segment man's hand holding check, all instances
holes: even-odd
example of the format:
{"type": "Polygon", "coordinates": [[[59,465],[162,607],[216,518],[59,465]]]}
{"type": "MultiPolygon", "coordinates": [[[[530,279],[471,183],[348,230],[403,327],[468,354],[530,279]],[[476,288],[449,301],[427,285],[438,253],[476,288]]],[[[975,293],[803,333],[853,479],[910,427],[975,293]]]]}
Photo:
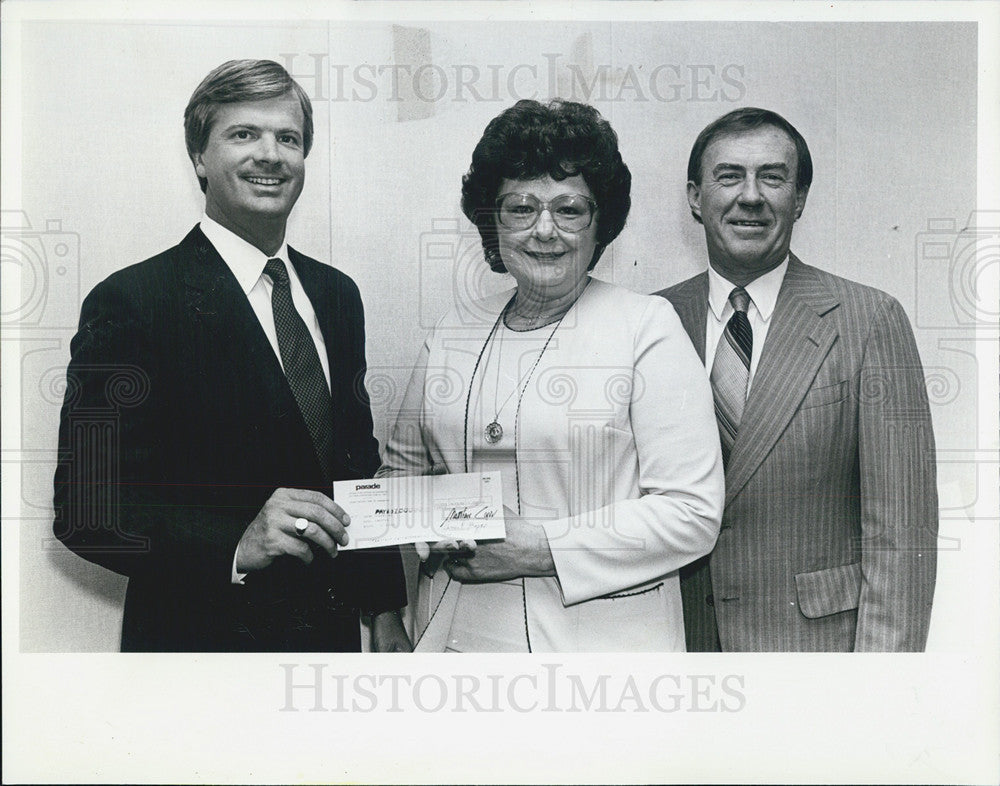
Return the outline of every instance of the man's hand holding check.
{"type": "Polygon", "coordinates": [[[267,568],[277,557],[288,554],[309,565],[313,559],[311,544],[324,550],[332,557],[336,557],[338,548],[348,545],[349,539],[346,529],[352,519],[341,506],[322,493],[310,490],[277,488],[248,527],[238,546],[236,568],[241,573],[267,568]],[[295,525],[299,519],[305,520],[307,526],[295,525]]]}

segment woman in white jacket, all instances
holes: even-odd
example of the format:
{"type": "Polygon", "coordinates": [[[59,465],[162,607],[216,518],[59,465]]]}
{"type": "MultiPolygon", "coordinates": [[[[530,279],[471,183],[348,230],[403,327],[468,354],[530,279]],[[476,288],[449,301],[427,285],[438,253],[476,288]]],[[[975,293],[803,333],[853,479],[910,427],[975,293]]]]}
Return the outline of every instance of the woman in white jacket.
{"type": "Polygon", "coordinates": [[[463,182],[463,210],[480,232],[487,261],[494,271],[511,273],[516,288],[445,315],[426,340],[416,364],[379,475],[411,475],[501,470],[508,533],[503,541],[443,543],[424,549],[416,614],[418,651],[684,651],[684,636],[678,569],[712,550],[720,526],[724,489],[718,432],[707,375],[671,306],[662,298],[639,295],[588,276],[604,249],[622,231],[629,208],[630,173],[619,155],[615,132],[594,108],[578,103],[521,101],[489,123],[463,182]]]}

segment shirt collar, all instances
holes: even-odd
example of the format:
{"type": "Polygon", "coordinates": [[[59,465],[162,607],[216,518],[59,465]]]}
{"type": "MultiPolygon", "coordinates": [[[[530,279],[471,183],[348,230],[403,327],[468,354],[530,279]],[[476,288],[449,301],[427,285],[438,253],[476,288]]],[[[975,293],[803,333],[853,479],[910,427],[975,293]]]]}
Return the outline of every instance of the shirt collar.
{"type": "MultiPolygon", "coordinates": [[[[787,255],[785,259],[780,265],[755,279],[744,287],[764,322],[769,321],[775,307],[778,294],[790,260],[787,255]]],[[[735,286],[709,265],[708,269],[709,281],[709,305],[717,320],[722,321],[725,308],[728,303],[729,295],[735,286]]]]}
{"type": "Polygon", "coordinates": [[[287,242],[283,242],[276,254],[269,256],[204,213],[200,223],[202,231],[232,271],[245,294],[249,294],[262,275],[266,262],[272,258],[281,258],[288,266],[289,262],[287,242]]]}

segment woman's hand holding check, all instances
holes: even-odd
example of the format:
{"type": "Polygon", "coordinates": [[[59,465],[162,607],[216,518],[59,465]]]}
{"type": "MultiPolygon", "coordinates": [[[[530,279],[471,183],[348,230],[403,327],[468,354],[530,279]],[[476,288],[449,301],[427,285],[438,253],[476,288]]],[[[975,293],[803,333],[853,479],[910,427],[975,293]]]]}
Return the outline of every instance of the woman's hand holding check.
{"type": "Polygon", "coordinates": [[[432,544],[416,543],[416,550],[423,563],[422,570],[432,576],[442,565],[452,579],[465,583],[508,580],[523,577],[555,576],[555,568],[546,533],[542,527],[527,522],[505,506],[506,539],[479,544],[474,540],[444,540],[432,544]]]}

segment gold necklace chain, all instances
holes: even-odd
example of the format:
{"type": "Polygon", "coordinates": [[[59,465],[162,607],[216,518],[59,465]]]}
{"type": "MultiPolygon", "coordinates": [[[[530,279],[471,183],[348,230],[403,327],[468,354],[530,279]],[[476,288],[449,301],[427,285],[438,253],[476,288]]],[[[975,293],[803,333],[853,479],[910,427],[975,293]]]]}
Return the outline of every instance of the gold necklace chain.
{"type": "MultiPolygon", "coordinates": [[[[493,333],[499,333],[499,338],[490,337],[490,351],[487,359],[486,368],[492,360],[493,343],[498,344],[497,353],[498,357],[494,395],[494,416],[492,420],[484,429],[484,435],[488,443],[495,444],[501,441],[504,433],[498,417],[515,393],[519,393],[518,401],[523,395],[531,376],[552,339],[568,309],[554,321],[554,326],[530,368],[518,379],[511,391],[501,405],[497,405],[499,394],[499,385],[502,366],[503,329],[498,327],[493,333]]],[[[505,316],[507,309],[501,315],[501,320],[505,316]]]]}

